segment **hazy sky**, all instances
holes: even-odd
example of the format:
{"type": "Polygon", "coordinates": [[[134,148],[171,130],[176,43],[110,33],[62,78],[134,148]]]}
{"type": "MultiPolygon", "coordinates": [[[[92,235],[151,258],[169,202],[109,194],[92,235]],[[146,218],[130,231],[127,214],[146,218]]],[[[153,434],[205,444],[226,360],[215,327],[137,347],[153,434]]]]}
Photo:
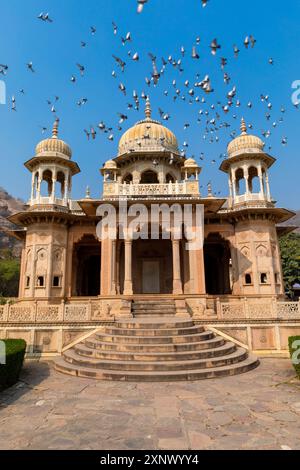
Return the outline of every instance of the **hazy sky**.
{"type": "MultiPolygon", "coordinates": [[[[177,135],[181,148],[184,141],[188,143],[187,155],[199,159],[201,152],[205,155],[201,180],[205,195],[207,182],[212,180],[213,190],[228,194],[227,176],[219,171],[220,154],[226,152],[231,130],[238,130],[242,116],[254,126],[253,132],[261,136],[262,131],[272,130],[272,136],[265,142],[272,147],[270,153],[279,159],[271,172],[271,193],[279,204],[294,209],[300,209],[299,158],[300,112],[291,104],[292,82],[300,78],[300,57],[299,34],[300,2],[295,0],[277,1],[265,0],[239,1],[210,0],[206,8],[202,9],[200,0],[150,0],[140,15],[136,14],[136,0],[1,0],[0,63],[9,65],[8,75],[4,77],[7,89],[8,105],[0,105],[0,150],[1,162],[0,185],[15,196],[27,199],[30,194],[30,175],[22,164],[34,155],[35,145],[50,133],[54,118],[46,99],[53,100],[55,95],[61,97],[56,106],[60,121],[60,136],[70,144],[73,150],[73,159],[79,163],[82,173],[74,178],[73,198],[84,197],[86,185],[90,185],[93,198],[101,195],[101,176],[99,171],[105,160],[115,157],[120,134],[143,117],[144,103],[141,99],[141,111],[127,110],[127,103],[133,102],[132,91],[150,93],[154,119],[159,119],[158,107],[171,114],[171,119],[164,123],[177,135]],[[161,57],[180,59],[180,46],[185,46],[186,55],[182,62],[183,74],[169,64],[157,87],[146,87],[145,78],[151,74],[151,63],[147,52],[153,52],[161,68],[161,57]],[[197,125],[199,109],[210,110],[210,120],[218,112],[221,116],[219,122],[229,122],[232,128],[219,130],[220,142],[211,144],[204,138],[205,118],[197,125]],[[188,79],[192,88],[198,72],[202,80],[207,73],[211,77],[214,93],[205,96],[207,103],[189,103],[188,90],[183,83],[188,79]],[[99,132],[95,141],[88,142],[83,130],[102,121],[116,129],[118,122],[118,112],[128,114],[128,119],[123,125],[123,131],[114,131],[115,141],[109,142],[106,135],[99,132]],[[226,95],[234,84],[237,88],[237,96],[243,105],[239,108],[233,107],[227,116],[216,103],[226,104],[226,95]],[[232,77],[229,86],[224,85],[220,62],[221,57],[228,57],[227,73],[232,77]],[[266,118],[267,106],[260,101],[260,94],[269,95],[272,108],[270,122],[266,118]],[[244,37],[251,34],[258,40],[255,48],[246,50],[243,44],[244,37]],[[214,58],[210,53],[209,44],[216,37],[222,48],[214,58]],[[197,36],[202,40],[197,49],[201,60],[193,60],[190,55],[197,36]],[[122,57],[127,64],[124,75],[115,63],[112,54],[122,57]],[[37,19],[39,12],[48,12],[54,21],[51,25],[37,19]],[[175,89],[172,85],[174,78],[185,99],[173,100],[175,89]],[[130,30],[133,42],[122,47],[121,39],[130,30]],[[140,53],[140,62],[133,62],[127,54],[129,50],[140,53]],[[80,77],[75,63],[83,64],[86,68],[84,79],[80,77]],[[16,96],[17,113],[10,110],[10,99],[12,95],[16,96]],[[233,44],[238,44],[241,51],[238,60],[233,57],[233,44]],[[121,81],[128,88],[126,97],[117,89],[121,81]],[[88,98],[87,105],[80,107],[76,104],[80,98],[88,98]],[[274,129],[271,124],[282,116],[285,120],[274,129]],[[33,61],[35,73],[28,71],[25,64],[33,61]],[[119,26],[118,35],[113,35],[112,20],[119,26]],[[288,146],[281,146],[282,137],[288,137],[288,146]],[[95,36],[90,33],[90,26],[98,28],[95,36]],[[70,80],[73,73],[78,77],[74,85],[70,80]],[[43,137],[41,126],[49,127],[47,132],[43,137]],[[191,125],[187,131],[182,128],[187,121],[191,125]],[[274,66],[267,64],[270,57],[274,58],[274,66]],[[86,48],[81,48],[81,40],[88,42],[86,48]],[[253,109],[246,107],[249,101],[253,101],[253,109]],[[116,70],[117,78],[111,77],[112,70],[116,70]],[[280,111],[281,105],[287,110],[283,115],[280,111]],[[24,96],[19,93],[20,88],[25,90],[24,96]],[[168,97],[164,96],[165,89],[169,92],[168,97]],[[214,102],[216,110],[209,108],[214,102]]],[[[200,88],[195,88],[195,95],[204,96],[200,88]]]]}

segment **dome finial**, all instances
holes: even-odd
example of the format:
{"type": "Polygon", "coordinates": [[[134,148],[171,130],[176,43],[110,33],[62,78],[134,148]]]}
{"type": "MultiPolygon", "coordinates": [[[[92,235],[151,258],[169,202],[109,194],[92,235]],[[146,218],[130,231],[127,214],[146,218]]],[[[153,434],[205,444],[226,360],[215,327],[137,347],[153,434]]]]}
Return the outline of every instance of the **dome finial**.
{"type": "Polygon", "coordinates": [[[242,134],[243,135],[247,134],[247,126],[245,121],[243,117],[241,121],[241,125],[240,129],[242,134]]]}
{"type": "Polygon", "coordinates": [[[85,197],[86,199],[90,199],[91,195],[90,187],[88,186],[87,185],[85,197]]]}
{"type": "Polygon", "coordinates": [[[149,96],[147,96],[146,102],[145,113],[146,119],[151,119],[151,115],[152,113],[151,109],[151,105],[149,96]]]}
{"type": "Polygon", "coordinates": [[[57,139],[58,137],[58,132],[59,122],[59,118],[56,118],[55,122],[54,123],[52,133],[52,137],[53,139],[57,139]]]}

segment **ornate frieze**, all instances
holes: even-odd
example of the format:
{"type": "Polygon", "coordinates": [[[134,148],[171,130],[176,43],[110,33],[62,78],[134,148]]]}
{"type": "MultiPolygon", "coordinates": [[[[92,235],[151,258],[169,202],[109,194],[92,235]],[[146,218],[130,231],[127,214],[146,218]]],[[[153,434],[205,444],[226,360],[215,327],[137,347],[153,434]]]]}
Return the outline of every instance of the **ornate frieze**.
{"type": "Polygon", "coordinates": [[[11,306],[9,310],[9,314],[8,321],[11,322],[22,322],[22,323],[35,321],[34,320],[34,306],[26,306],[21,307],[17,306],[11,306]]]}
{"type": "Polygon", "coordinates": [[[80,305],[66,305],[65,308],[64,317],[64,321],[69,322],[82,322],[87,321],[89,320],[88,315],[88,305],[86,304],[82,304],[80,305]]]}
{"type": "Polygon", "coordinates": [[[55,322],[60,320],[60,307],[58,306],[44,306],[42,307],[38,307],[37,311],[36,320],[38,322],[55,322]]]}

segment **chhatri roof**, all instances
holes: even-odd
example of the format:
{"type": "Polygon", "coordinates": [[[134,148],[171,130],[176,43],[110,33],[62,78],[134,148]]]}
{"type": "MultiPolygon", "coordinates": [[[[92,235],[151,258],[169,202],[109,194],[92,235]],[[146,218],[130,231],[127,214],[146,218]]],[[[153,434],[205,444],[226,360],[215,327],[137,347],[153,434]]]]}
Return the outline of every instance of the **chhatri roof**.
{"type": "Polygon", "coordinates": [[[58,153],[62,157],[70,159],[72,156],[72,151],[70,147],[67,143],[62,140],[58,139],[58,131],[59,119],[56,119],[53,128],[52,133],[52,137],[44,140],[39,143],[36,147],[36,156],[48,155],[50,151],[50,153],[58,153]]]}
{"type": "Polygon", "coordinates": [[[263,141],[258,137],[247,133],[247,127],[244,119],[242,119],[241,124],[241,135],[234,139],[230,142],[227,149],[229,158],[235,155],[237,152],[244,151],[251,149],[251,152],[255,151],[259,153],[263,152],[264,147],[265,145],[263,141]]]}
{"type": "Polygon", "coordinates": [[[140,121],[124,133],[119,142],[119,156],[128,153],[136,151],[141,151],[143,152],[148,151],[161,152],[167,150],[175,153],[179,153],[178,146],[178,142],[176,137],[172,131],[165,127],[158,121],[152,119],[151,107],[149,98],[146,99],[145,120],[140,121]]]}

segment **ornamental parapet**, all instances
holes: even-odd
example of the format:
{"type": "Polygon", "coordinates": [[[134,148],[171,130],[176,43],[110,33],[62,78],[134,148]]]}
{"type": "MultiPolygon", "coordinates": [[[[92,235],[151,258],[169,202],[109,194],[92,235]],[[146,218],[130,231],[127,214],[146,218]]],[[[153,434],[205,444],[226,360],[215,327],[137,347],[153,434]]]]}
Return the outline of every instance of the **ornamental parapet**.
{"type": "Polygon", "coordinates": [[[104,197],[119,196],[142,196],[165,195],[167,196],[172,195],[176,196],[179,195],[199,195],[199,185],[197,181],[187,181],[182,183],[151,184],[121,184],[114,182],[108,182],[104,183],[104,187],[103,194],[104,197]]]}

